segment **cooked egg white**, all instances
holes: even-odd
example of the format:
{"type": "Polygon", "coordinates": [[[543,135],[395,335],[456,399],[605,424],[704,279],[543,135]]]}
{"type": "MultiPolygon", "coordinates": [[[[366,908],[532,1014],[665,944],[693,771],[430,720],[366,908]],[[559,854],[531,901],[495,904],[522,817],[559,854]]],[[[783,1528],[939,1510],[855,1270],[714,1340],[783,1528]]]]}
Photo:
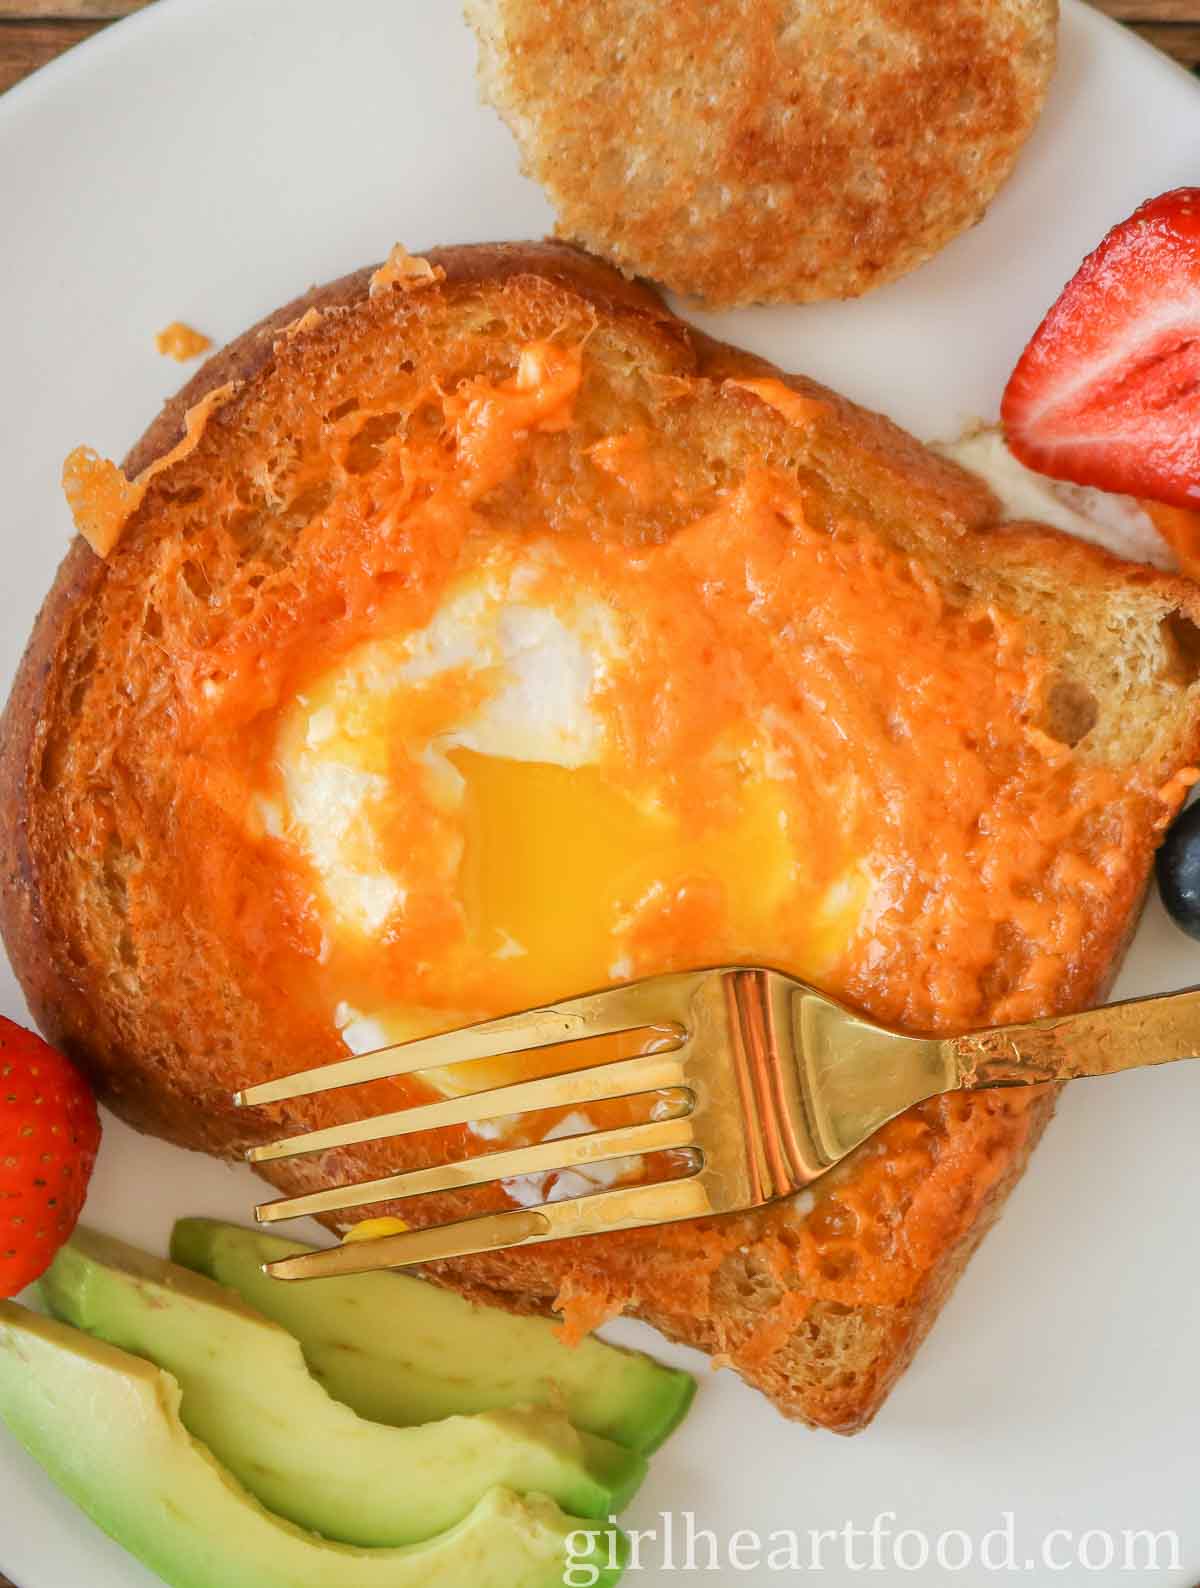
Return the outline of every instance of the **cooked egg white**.
{"type": "MultiPolygon", "coordinates": [[[[367,643],[295,705],[281,733],[279,761],[292,832],[301,839],[341,923],[376,934],[405,906],[409,883],[388,866],[375,816],[394,791],[394,757],[398,735],[420,766],[419,786],[431,817],[463,807],[468,781],[452,757],[458,752],[573,769],[599,759],[604,726],[590,702],[618,647],[612,615],[592,598],[565,600],[562,613],[523,598],[523,591],[541,571],[533,562],[503,570],[486,566],[451,592],[427,627],[404,638],[367,643]],[[459,685],[448,707],[436,684],[454,678],[459,685]],[[396,719],[392,704],[407,697],[413,708],[407,721],[396,719]]],[[[463,846],[451,823],[438,850],[439,876],[451,888],[463,846]]],[[[520,953],[523,945],[516,941],[496,943],[501,952],[520,953]]]]}
{"type": "Polygon", "coordinates": [[[1132,498],[1052,479],[1027,469],[1010,451],[999,428],[985,427],[974,429],[955,442],[936,448],[988,482],[1010,520],[1040,522],[1105,548],[1122,557],[1168,569],[1176,568],[1175,556],[1138,502],[1132,498]]]}

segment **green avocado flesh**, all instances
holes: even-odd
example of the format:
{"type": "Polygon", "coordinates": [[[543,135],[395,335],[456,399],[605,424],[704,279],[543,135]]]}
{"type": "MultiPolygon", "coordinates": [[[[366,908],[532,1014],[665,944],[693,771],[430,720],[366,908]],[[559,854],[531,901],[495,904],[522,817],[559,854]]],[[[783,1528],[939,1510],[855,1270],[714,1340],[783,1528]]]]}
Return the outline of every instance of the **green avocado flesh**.
{"type": "Polygon", "coordinates": [[[575,1430],[562,1413],[543,1407],[508,1408],[399,1429],[367,1420],[329,1395],[307,1370],[299,1344],[284,1328],[251,1310],[236,1293],[204,1277],[91,1231],[78,1230],[40,1281],[43,1298],[54,1316],[168,1371],[180,1385],[182,1423],[269,1509],[329,1538],[360,1546],[394,1546],[426,1540],[463,1520],[487,1490],[499,1486],[547,1495],[571,1513],[603,1519],[621,1509],[645,1473],[645,1459],[619,1446],[575,1430]]]}
{"type": "Polygon", "coordinates": [[[272,1236],[209,1220],[185,1219],[176,1223],[171,1245],[173,1259],[237,1290],[246,1302],[279,1323],[298,1339],[310,1369],[334,1397],[373,1421],[400,1426],[466,1413],[525,1404],[561,1407],[575,1426],[644,1454],[656,1449],[685,1416],[694,1394],[696,1382],[689,1374],[664,1367],[647,1356],[588,1338],[574,1348],[562,1345],[550,1320],[515,1316],[476,1305],[449,1291],[409,1276],[381,1273],[286,1283],[263,1275],[262,1264],[312,1248],[272,1236]]]}
{"type": "MultiPolygon", "coordinates": [[[[610,1540],[538,1495],[523,1499],[503,1488],[491,1489],[460,1524],[428,1542],[396,1549],[359,1549],[321,1539],[268,1512],[188,1433],[179,1417],[180,1391],[173,1378],[147,1361],[10,1302],[0,1302],[0,1417],[52,1478],[97,1524],[174,1588],[466,1588],[560,1588],[567,1566],[597,1565],[600,1585],[615,1584],[622,1566],[610,1564],[610,1540]]],[[[613,1555],[621,1562],[624,1544],[614,1534],[613,1555]]],[[[591,1574],[573,1570],[568,1581],[591,1574]]]]}

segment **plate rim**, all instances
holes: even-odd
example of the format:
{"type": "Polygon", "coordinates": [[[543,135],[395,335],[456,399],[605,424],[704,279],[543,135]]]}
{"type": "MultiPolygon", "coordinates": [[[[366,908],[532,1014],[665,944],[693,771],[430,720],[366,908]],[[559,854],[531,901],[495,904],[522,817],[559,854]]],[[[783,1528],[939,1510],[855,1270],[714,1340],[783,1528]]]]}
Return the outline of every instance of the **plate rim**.
{"type": "MultiPolygon", "coordinates": [[[[69,94],[73,82],[104,70],[108,61],[147,36],[159,32],[166,37],[187,18],[218,11],[252,14],[247,0],[171,0],[169,5],[154,4],[113,22],[17,84],[0,98],[0,141],[19,131],[21,120],[69,94]]],[[[1082,0],[1064,0],[1063,12],[1074,15],[1091,32],[1134,44],[1145,62],[1154,57],[1164,82],[1170,77],[1177,85],[1181,76],[1190,83],[1200,109],[1200,79],[1123,24],[1082,0]]],[[[254,8],[264,13],[281,9],[267,0],[253,0],[254,8]]],[[[33,1588],[47,1588],[40,1580],[33,1588]]]]}

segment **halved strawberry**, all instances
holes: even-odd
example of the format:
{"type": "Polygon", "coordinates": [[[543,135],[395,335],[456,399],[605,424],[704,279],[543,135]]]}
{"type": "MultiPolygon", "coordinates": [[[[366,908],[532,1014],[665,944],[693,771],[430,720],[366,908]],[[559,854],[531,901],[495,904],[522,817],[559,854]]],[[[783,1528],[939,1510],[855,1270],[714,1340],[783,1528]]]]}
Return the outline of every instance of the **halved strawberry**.
{"type": "Polygon", "coordinates": [[[12,1296],[44,1272],[61,1245],[69,1238],[82,1208],[100,1140],[101,1129],[95,1102],[84,1078],[63,1056],[33,1033],[0,1016],[0,1297],[12,1296]]]}
{"type": "Polygon", "coordinates": [[[1001,411],[1010,448],[1026,466],[1056,478],[1183,507],[1200,508],[1200,188],[1179,188],[1146,203],[1108,234],[1071,280],[1030,341],[1007,385],[1001,411]]]}

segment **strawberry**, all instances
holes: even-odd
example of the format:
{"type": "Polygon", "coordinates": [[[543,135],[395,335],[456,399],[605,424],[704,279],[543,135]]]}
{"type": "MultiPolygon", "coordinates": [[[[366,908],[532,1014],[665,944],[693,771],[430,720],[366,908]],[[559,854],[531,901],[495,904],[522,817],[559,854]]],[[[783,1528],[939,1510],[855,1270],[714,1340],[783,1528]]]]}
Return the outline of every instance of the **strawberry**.
{"type": "Polygon", "coordinates": [[[1001,410],[1010,448],[1026,466],[1053,477],[1186,508],[1200,508],[1200,188],[1181,188],[1149,201],[1109,233],[1068,284],[1023,352],[1005,391],[1001,410]]]}
{"type": "Polygon", "coordinates": [[[0,1297],[13,1296],[47,1269],[57,1250],[69,1238],[82,1208],[100,1140],[100,1125],[95,1102],[86,1082],[71,1064],[38,1036],[0,1016],[0,1297]]]}

